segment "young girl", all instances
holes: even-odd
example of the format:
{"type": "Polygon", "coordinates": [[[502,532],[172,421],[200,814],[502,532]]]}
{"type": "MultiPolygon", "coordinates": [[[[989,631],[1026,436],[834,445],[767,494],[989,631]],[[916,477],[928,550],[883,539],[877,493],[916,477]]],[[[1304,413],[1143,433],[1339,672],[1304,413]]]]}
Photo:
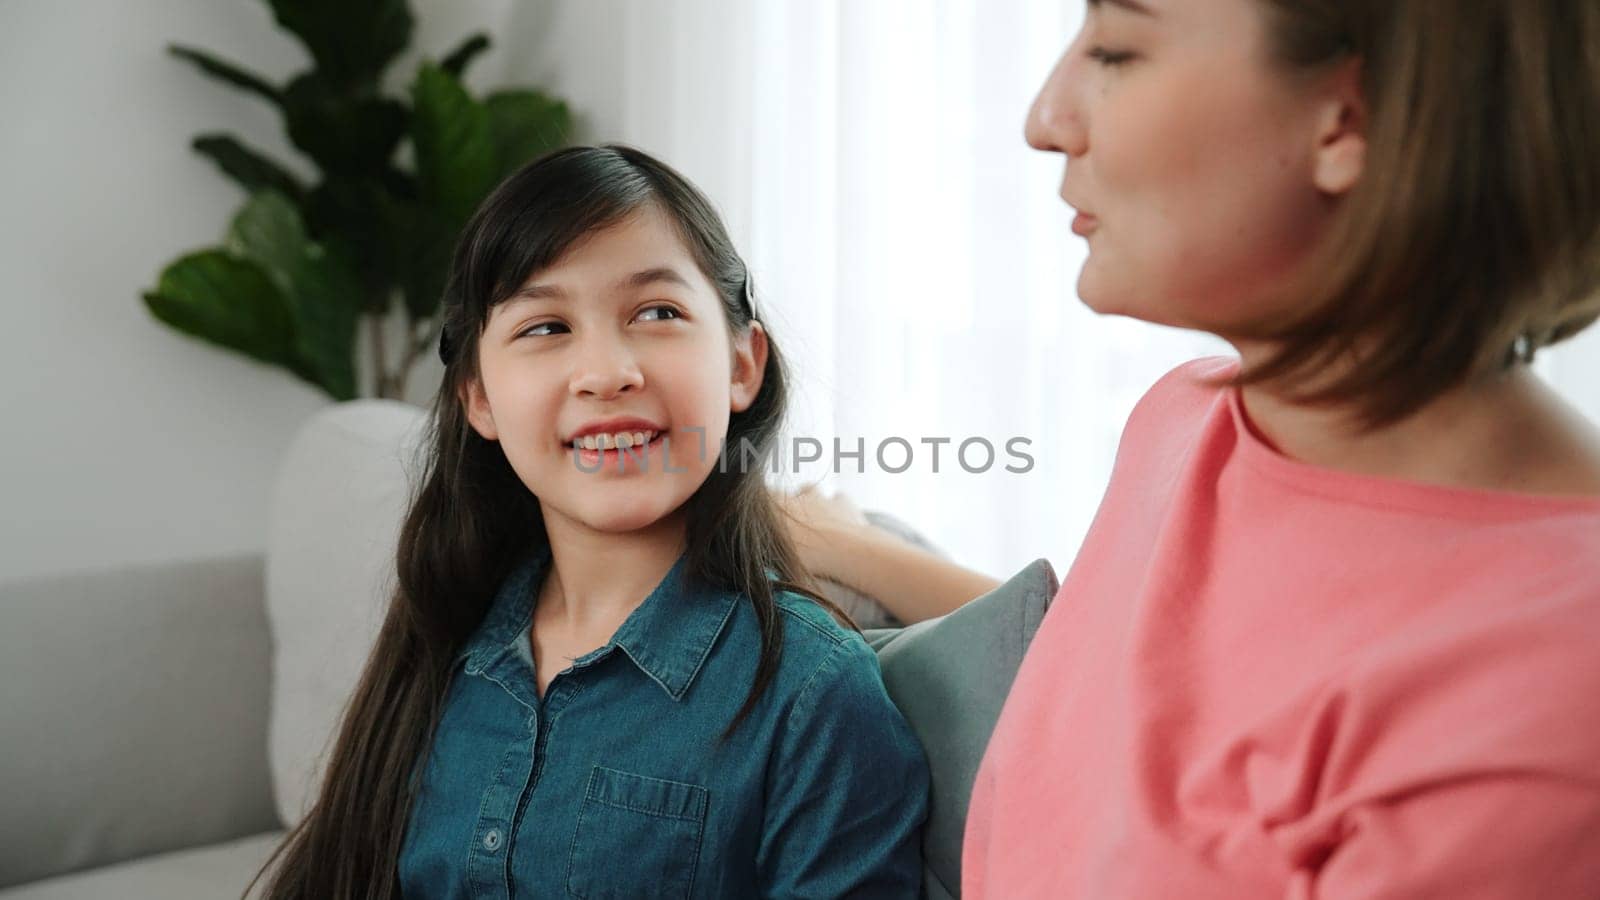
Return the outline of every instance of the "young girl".
{"type": "MultiPolygon", "coordinates": [[[[1534,351],[1587,327],[1600,308],[1600,3],[1577,0],[1090,0],[1086,24],[1040,92],[1026,126],[1031,145],[1066,157],[1061,197],[1080,212],[1072,229],[1090,244],[1078,294],[1093,310],[1208,331],[1231,341],[1241,359],[1196,360],[1161,379],[1131,414],[1100,511],[1018,675],[976,780],[963,851],[966,899],[1600,898],[1600,436],[1528,371],[1534,351]]],[[[816,569],[906,608],[891,592],[913,550],[856,543],[842,525],[819,542],[816,569]]],[[[921,602],[951,606],[965,597],[928,595],[941,562],[927,559],[921,602]]]]}
{"type": "Polygon", "coordinates": [[[920,831],[927,809],[928,766],[908,725],[888,699],[871,650],[806,584],[757,465],[739,466],[741,442],[764,449],[776,435],[785,404],[783,362],[754,308],[749,275],[708,201],[680,175],[635,149],[611,147],[562,150],[515,173],[485,201],[460,238],[446,304],[441,352],[447,368],[433,411],[431,459],[400,536],[397,591],[338,738],[317,804],[286,840],[271,897],[917,897],[921,878],[920,831]]]}

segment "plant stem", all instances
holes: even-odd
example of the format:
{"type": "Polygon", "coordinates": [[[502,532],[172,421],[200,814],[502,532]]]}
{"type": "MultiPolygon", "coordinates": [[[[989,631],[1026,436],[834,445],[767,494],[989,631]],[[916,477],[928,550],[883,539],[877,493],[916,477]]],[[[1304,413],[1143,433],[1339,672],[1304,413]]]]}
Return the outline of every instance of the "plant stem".
{"type": "Polygon", "coordinates": [[[417,339],[411,349],[407,359],[407,368],[416,359],[431,351],[437,345],[442,327],[442,313],[425,320],[426,329],[421,337],[417,339]]]}
{"type": "Polygon", "coordinates": [[[370,340],[372,347],[375,368],[374,389],[375,396],[381,398],[386,397],[387,377],[385,352],[382,329],[382,317],[378,315],[370,315],[368,319],[370,340]]]}
{"type": "Polygon", "coordinates": [[[426,326],[421,337],[416,337],[418,321],[413,318],[408,329],[414,340],[408,348],[398,374],[399,389],[398,396],[403,398],[405,385],[416,361],[431,351],[437,343],[442,326],[442,313],[421,321],[426,326]]]}

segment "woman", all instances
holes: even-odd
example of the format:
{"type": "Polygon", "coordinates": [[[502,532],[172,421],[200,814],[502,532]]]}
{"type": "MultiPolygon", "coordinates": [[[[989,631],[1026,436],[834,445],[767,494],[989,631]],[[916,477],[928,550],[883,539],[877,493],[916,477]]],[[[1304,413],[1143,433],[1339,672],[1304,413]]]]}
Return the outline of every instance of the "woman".
{"type": "MultiPolygon", "coordinates": [[[[1588,0],[1090,0],[1086,23],[1042,88],[1027,121],[1029,144],[1067,159],[1061,197],[1081,212],[1072,229],[1090,243],[1078,294],[1095,311],[1207,331],[1232,343],[1240,359],[1195,360],[1161,379],[1132,412],[1100,511],[1018,675],[976,780],[963,850],[963,888],[967,898],[1600,897],[1600,435],[1529,372],[1533,353],[1592,324],[1600,305],[1600,8],[1588,0]]],[[[813,569],[879,597],[903,616],[938,614],[993,582],[883,539],[868,539],[826,500],[800,497],[800,549],[813,569]]]]}

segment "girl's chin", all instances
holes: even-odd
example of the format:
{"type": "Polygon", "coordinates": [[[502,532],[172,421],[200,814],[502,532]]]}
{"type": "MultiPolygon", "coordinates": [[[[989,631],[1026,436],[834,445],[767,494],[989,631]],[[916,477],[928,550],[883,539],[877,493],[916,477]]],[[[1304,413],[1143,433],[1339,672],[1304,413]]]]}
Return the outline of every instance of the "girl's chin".
{"type": "Polygon", "coordinates": [[[626,534],[641,531],[662,523],[671,510],[658,505],[635,502],[620,506],[616,505],[586,504],[584,508],[568,511],[566,516],[579,522],[589,530],[610,534],[626,534]]]}

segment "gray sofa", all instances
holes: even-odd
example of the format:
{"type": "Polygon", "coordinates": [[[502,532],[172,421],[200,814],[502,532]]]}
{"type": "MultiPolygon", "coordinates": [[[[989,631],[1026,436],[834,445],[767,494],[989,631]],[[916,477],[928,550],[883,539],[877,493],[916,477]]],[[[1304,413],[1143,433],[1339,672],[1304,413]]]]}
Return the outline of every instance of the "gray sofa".
{"type": "MultiPolygon", "coordinates": [[[[313,795],[323,751],[388,600],[395,535],[408,493],[423,416],[418,408],[381,400],[332,406],[309,421],[292,445],[276,482],[266,554],[133,567],[0,583],[0,900],[237,898],[313,795]]],[[[947,616],[904,629],[868,630],[891,695],[919,733],[933,769],[933,807],[926,840],[928,897],[951,897],[959,883],[959,842],[971,780],[1006,691],[1057,584],[1048,563],[1040,559],[994,592],[947,616]]],[[[865,620],[874,617],[862,598],[842,597],[865,620]]]]}
{"type": "Polygon", "coordinates": [[[263,587],[264,558],[248,556],[16,581],[0,588],[0,719],[4,723],[0,767],[0,898],[7,900],[91,900],[95,898],[235,898],[281,836],[266,753],[272,665],[263,587]]]}

